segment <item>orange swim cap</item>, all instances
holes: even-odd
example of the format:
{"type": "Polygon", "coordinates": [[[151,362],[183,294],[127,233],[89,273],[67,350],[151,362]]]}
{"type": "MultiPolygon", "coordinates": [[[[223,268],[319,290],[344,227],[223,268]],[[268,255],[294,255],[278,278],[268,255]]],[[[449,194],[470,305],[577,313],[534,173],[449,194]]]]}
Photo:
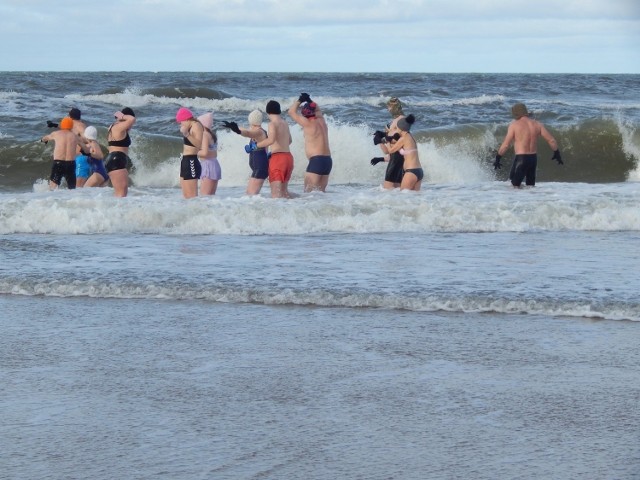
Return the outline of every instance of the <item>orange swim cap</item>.
{"type": "Polygon", "coordinates": [[[60,128],[64,130],[71,130],[73,127],[73,120],[69,117],[65,117],[61,120],[60,124],[60,128]]]}

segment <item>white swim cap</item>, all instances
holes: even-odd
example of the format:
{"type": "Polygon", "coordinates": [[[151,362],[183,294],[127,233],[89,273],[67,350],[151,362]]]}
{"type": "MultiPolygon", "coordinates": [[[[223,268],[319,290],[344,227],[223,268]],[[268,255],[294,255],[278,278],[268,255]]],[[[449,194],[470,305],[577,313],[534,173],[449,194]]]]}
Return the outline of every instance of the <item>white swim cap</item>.
{"type": "Polygon", "coordinates": [[[249,114],[248,118],[250,125],[256,125],[258,126],[262,124],[263,120],[263,113],[259,110],[254,110],[249,114]]]}
{"type": "Polygon", "coordinates": [[[85,138],[89,139],[90,140],[97,140],[97,129],[93,126],[89,126],[85,128],[84,134],[85,138]]]}

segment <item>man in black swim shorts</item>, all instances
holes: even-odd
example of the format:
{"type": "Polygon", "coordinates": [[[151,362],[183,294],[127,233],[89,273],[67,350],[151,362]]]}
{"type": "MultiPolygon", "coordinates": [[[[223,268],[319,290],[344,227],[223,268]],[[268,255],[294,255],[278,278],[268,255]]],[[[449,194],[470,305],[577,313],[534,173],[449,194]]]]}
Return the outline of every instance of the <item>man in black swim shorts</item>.
{"type": "Polygon", "coordinates": [[[76,164],[75,160],[76,154],[76,150],[79,144],[77,135],[72,132],[73,124],[73,120],[69,117],[64,117],[60,123],[60,130],[57,130],[48,135],[42,137],[41,142],[46,143],[51,140],[54,141],[53,163],[49,183],[50,189],[56,189],[61,183],[63,178],[66,179],[67,185],[69,189],[76,189],[76,164]]]}
{"type": "Polygon", "coordinates": [[[325,191],[333,164],[329,144],[327,124],[317,104],[313,102],[307,93],[302,93],[298,99],[291,106],[288,111],[289,115],[302,127],[305,141],[305,152],[309,161],[304,180],[304,191],[308,192],[316,190],[325,191]]]}
{"type": "Polygon", "coordinates": [[[514,144],[515,156],[510,173],[510,179],[513,187],[520,187],[524,179],[527,186],[535,186],[537,163],[537,142],[540,137],[547,141],[553,152],[552,159],[556,160],[559,165],[564,165],[556,141],[543,124],[528,117],[529,113],[525,105],[520,102],[512,106],[512,113],[514,120],[509,126],[506,136],[496,155],[494,163],[494,169],[501,168],[500,160],[509,147],[514,144]]]}

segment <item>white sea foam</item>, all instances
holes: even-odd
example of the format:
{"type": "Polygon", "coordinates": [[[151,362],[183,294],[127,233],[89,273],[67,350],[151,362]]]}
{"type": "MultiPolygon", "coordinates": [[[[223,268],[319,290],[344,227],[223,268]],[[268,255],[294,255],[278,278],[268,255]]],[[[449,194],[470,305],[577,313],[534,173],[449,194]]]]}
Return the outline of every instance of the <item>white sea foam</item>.
{"type": "Polygon", "coordinates": [[[448,296],[441,293],[416,295],[400,294],[389,294],[353,290],[348,293],[323,289],[302,289],[282,288],[272,285],[262,289],[248,286],[230,287],[218,287],[200,284],[192,285],[138,281],[134,284],[120,281],[108,283],[103,280],[74,280],[61,282],[56,280],[24,281],[17,283],[0,279],[0,294],[6,294],[31,296],[38,295],[57,297],[132,298],[149,299],[203,301],[225,303],[254,303],[268,305],[306,305],[323,307],[371,308],[416,311],[433,311],[481,313],[521,314],[591,318],[602,318],[614,320],[640,321],[637,305],[621,303],[617,305],[600,305],[596,302],[578,301],[559,302],[552,299],[524,299],[520,298],[467,296],[459,294],[448,296]]]}
{"type": "MultiPolygon", "coordinates": [[[[133,187],[126,199],[114,199],[111,188],[66,190],[0,196],[0,234],[19,233],[161,233],[181,235],[196,234],[233,234],[246,235],[279,234],[292,235],[313,232],[461,232],[588,231],[640,231],[640,194],[632,183],[599,185],[577,184],[544,184],[532,189],[516,190],[502,182],[486,182],[473,185],[424,185],[422,192],[383,191],[379,186],[330,185],[328,193],[310,193],[289,201],[270,199],[266,186],[262,196],[250,197],[244,195],[242,187],[221,187],[217,196],[183,200],[179,188],[158,188],[133,187]]],[[[291,189],[300,192],[301,184],[294,184],[291,189]]]]}
{"type": "MultiPolygon", "coordinates": [[[[430,138],[417,143],[427,182],[440,183],[469,184],[493,180],[493,174],[484,158],[478,158],[494,144],[494,136],[487,129],[473,137],[450,143],[430,138]]],[[[383,155],[380,148],[372,144],[372,130],[365,125],[340,123],[328,116],[329,131],[333,165],[330,182],[334,184],[359,184],[376,186],[383,182],[386,163],[371,167],[370,158],[383,155]]],[[[132,177],[136,185],[148,187],[173,187],[179,185],[179,155],[182,149],[180,138],[168,139],[169,145],[159,149],[155,148],[156,138],[134,134],[134,140],[130,154],[136,169],[132,177]],[[170,150],[170,142],[175,143],[175,148],[170,150]]],[[[246,185],[250,172],[244,146],[249,142],[246,138],[225,130],[219,130],[218,135],[218,156],[222,169],[221,186],[237,187],[246,185]]],[[[291,150],[294,157],[293,183],[302,183],[307,164],[302,131],[296,124],[290,127],[292,139],[291,150]]]]}
{"type": "Polygon", "coordinates": [[[636,182],[640,181],[640,131],[637,126],[631,124],[618,118],[617,123],[622,139],[622,144],[625,154],[631,158],[635,163],[635,169],[629,172],[627,176],[628,180],[636,182]]]}

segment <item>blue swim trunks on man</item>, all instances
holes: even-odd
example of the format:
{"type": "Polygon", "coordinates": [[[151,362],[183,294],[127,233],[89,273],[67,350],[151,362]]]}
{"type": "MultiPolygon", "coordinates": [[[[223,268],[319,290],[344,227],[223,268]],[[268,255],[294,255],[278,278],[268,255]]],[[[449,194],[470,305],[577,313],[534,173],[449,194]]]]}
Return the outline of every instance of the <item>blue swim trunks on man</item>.
{"type": "Polygon", "coordinates": [[[309,163],[307,167],[306,172],[315,174],[320,175],[329,175],[332,169],[332,160],[331,156],[323,155],[317,155],[319,156],[314,156],[309,159],[309,163]]]}

